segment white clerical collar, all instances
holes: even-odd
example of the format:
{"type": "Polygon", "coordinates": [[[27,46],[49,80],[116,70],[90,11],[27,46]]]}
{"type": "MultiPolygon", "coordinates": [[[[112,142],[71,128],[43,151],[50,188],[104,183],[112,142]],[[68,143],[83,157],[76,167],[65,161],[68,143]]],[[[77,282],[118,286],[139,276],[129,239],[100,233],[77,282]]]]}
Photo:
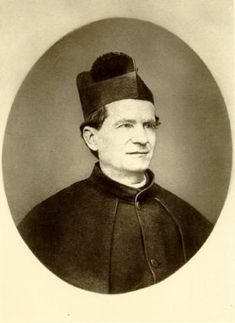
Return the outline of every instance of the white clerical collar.
{"type": "Polygon", "coordinates": [[[127,185],[134,188],[140,188],[144,186],[145,186],[145,185],[147,181],[146,175],[144,175],[144,177],[142,181],[138,183],[134,184],[129,185],[131,184],[127,185]]]}

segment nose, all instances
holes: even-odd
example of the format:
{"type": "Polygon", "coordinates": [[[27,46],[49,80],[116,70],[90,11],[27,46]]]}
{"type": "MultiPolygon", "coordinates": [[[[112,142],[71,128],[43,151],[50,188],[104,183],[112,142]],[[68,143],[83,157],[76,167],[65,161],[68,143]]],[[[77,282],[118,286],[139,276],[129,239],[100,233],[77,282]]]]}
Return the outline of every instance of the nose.
{"type": "Polygon", "coordinates": [[[146,131],[143,126],[138,126],[140,127],[136,127],[132,137],[132,142],[137,144],[146,145],[148,142],[149,141],[148,138],[146,131]]]}

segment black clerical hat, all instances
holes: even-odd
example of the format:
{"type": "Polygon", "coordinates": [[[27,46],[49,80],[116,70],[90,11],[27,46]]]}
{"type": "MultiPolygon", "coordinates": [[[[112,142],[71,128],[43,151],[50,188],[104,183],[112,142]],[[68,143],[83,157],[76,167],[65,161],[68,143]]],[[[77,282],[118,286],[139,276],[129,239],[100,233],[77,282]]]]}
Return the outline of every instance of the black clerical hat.
{"type": "Polygon", "coordinates": [[[123,53],[115,52],[111,52],[98,57],[93,64],[90,71],[80,73],[77,77],[77,85],[85,120],[91,113],[105,105],[118,100],[127,99],[137,99],[149,101],[154,103],[154,99],[150,90],[137,73],[134,61],[131,57],[123,53]]]}

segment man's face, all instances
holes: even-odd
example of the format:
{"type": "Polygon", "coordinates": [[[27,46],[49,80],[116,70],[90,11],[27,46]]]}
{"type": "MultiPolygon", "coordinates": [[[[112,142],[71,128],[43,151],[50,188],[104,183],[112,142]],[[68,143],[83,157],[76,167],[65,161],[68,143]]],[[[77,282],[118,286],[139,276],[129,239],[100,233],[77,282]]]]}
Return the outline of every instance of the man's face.
{"type": "Polygon", "coordinates": [[[130,99],[126,99],[107,104],[107,111],[108,115],[99,131],[97,131],[96,138],[99,160],[102,165],[116,171],[131,172],[144,172],[149,166],[154,150],[156,139],[156,131],[155,108],[151,102],[140,100],[130,99]]]}

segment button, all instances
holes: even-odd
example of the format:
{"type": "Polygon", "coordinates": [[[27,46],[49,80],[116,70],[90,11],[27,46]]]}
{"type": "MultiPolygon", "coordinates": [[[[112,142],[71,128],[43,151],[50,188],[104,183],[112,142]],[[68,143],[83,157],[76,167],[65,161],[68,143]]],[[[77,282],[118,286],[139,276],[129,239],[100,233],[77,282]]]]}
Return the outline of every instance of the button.
{"type": "Polygon", "coordinates": [[[160,265],[160,261],[159,263],[158,260],[152,258],[151,260],[150,258],[150,262],[153,267],[158,267],[160,265]]]}

